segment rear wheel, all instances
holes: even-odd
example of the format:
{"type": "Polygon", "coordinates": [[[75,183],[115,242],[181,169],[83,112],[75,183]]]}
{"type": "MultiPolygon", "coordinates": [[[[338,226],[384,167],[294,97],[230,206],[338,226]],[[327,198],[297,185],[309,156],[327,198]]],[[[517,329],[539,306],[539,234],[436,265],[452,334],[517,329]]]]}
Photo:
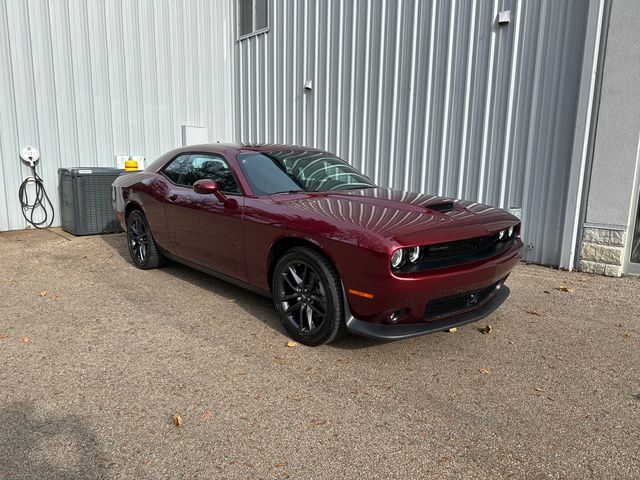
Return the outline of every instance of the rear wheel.
{"type": "Polygon", "coordinates": [[[157,248],[147,221],[143,213],[139,210],[135,210],[127,217],[127,241],[129,252],[135,266],[141,269],[149,269],[156,268],[164,264],[165,259],[161,252],[157,248]]]}
{"type": "Polygon", "coordinates": [[[274,270],[272,285],[273,302],[279,313],[282,324],[292,338],[306,345],[315,346],[331,342],[345,331],[342,290],[339,276],[334,266],[319,252],[307,247],[296,247],[286,252],[278,261],[274,270]]]}

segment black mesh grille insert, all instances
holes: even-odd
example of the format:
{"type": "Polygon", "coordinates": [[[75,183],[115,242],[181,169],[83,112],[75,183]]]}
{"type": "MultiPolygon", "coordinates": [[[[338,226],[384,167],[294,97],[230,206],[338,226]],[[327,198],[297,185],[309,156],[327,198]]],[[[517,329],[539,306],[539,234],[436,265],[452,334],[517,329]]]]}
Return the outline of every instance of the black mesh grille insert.
{"type": "Polygon", "coordinates": [[[424,315],[425,319],[430,320],[460,312],[473,308],[487,300],[495,291],[496,286],[501,282],[497,282],[483,289],[468,292],[450,297],[446,297],[430,301],[426,306],[424,315]]]}
{"type": "Polygon", "coordinates": [[[488,248],[496,244],[498,240],[497,234],[488,236],[431,245],[425,247],[425,256],[428,258],[446,258],[461,255],[471,254],[488,248]]]}

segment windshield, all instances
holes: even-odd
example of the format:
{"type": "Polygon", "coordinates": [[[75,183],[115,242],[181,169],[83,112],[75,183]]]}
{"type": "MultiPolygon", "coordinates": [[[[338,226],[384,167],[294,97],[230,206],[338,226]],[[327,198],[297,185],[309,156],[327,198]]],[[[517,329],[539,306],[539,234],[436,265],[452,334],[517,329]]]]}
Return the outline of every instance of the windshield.
{"type": "Polygon", "coordinates": [[[297,151],[276,151],[243,153],[238,156],[238,160],[254,194],[259,196],[296,191],[332,191],[354,189],[371,188],[376,187],[374,183],[342,160],[329,153],[313,151],[297,151]]]}

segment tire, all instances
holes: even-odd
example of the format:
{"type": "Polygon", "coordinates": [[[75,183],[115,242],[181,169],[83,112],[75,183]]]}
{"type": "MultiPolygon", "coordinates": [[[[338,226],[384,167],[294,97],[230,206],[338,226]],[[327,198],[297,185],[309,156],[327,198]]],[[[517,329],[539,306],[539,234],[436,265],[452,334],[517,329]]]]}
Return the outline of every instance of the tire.
{"type": "Polygon", "coordinates": [[[156,268],[161,266],[166,262],[165,258],[159,250],[154,240],[145,215],[140,210],[135,210],[127,217],[127,243],[129,252],[132,260],[135,266],[144,270],[156,268]]]}
{"type": "Polygon", "coordinates": [[[279,314],[282,325],[290,336],[299,343],[311,346],[316,346],[332,342],[346,331],[343,303],[344,302],[340,278],[333,264],[323,255],[314,249],[306,247],[295,247],[285,252],[278,261],[274,269],[272,281],[272,290],[273,302],[279,314]]]}

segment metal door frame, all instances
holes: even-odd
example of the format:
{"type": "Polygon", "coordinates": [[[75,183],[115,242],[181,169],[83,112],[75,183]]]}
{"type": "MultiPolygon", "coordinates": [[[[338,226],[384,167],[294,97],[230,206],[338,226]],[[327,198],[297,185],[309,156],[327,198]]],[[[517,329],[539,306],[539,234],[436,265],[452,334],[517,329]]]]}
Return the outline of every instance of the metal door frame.
{"type": "Polygon", "coordinates": [[[640,263],[631,262],[631,258],[634,236],[636,233],[640,234],[639,232],[635,232],[637,217],[640,212],[640,134],[639,137],[636,159],[635,177],[633,190],[631,198],[632,205],[630,209],[627,233],[627,238],[625,256],[623,267],[624,273],[640,275],[640,263]]]}

